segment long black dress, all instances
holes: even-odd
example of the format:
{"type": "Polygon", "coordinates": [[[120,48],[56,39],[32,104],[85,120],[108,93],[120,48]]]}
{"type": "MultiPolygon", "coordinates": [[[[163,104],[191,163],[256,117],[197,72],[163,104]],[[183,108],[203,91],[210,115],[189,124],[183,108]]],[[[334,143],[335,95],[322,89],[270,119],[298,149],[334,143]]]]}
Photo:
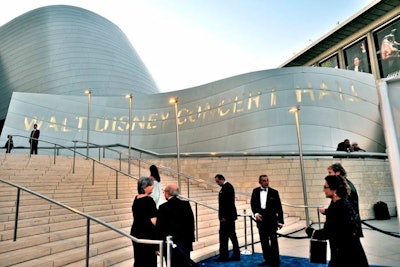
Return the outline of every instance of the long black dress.
{"type": "Polygon", "coordinates": [[[358,226],[359,222],[359,218],[356,214],[350,202],[346,199],[340,199],[335,202],[331,202],[326,214],[326,221],[323,229],[316,230],[314,234],[314,238],[319,239],[329,240],[331,252],[331,257],[328,267],[341,267],[345,266],[358,267],[365,267],[369,266],[364,250],[360,241],[360,235],[358,226]]]}
{"type": "MultiPolygon", "coordinates": [[[[132,212],[134,220],[132,225],[130,234],[135,237],[141,239],[156,239],[156,227],[152,223],[150,219],[157,216],[157,212],[156,205],[154,201],[151,197],[148,196],[140,198],[135,197],[132,207],[132,212]]],[[[157,245],[153,245],[138,243],[133,242],[134,256],[134,267],[152,267],[157,265],[157,258],[156,251],[159,249],[157,245]]]]}

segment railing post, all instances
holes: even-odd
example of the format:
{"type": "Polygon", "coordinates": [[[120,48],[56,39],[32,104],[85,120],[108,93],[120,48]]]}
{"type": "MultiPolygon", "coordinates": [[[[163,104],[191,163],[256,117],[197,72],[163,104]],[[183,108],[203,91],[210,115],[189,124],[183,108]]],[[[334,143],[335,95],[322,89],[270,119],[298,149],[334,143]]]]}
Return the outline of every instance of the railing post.
{"type": "Polygon", "coordinates": [[[190,190],[189,183],[189,179],[190,178],[186,177],[187,190],[187,194],[188,198],[190,197],[190,190]]]}
{"type": "Polygon", "coordinates": [[[142,161],[139,157],[138,161],[140,161],[138,163],[139,173],[139,177],[143,177],[140,175],[141,173],[142,165],[142,161]]]}
{"type": "MultiPolygon", "coordinates": [[[[172,238],[172,236],[167,236],[167,242],[166,240],[167,248],[167,252],[166,250],[167,256],[166,254],[167,262],[166,260],[167,267],[170,267],[171,265],[171,247],[173,243],[172,238]]],[[[161,257],[161,264],[160,264],[162,267],[162,263],[163,259],[161,257]]]]}
{"type": "Polygon", "coordinates": [[[254,237],[253,222],[252,217],[250,217],[250,223],[251,239],[252,249],[253,253],[255,251],[254,248],[254,237]]]}
{"type": "Polygon", "coordinates": [[[319,229],[321,229],[321,224],[320,215],[319,208],[317,208],[317,212],[318,220],[319,229]]]}
{"type": "Polygon", "coordinates": [[[75,165],[76,151],[76,142],[78,141],[74,140],[74,142],[73,140],[74,144],[73,159],[73,168],[72,172],[74,175],[75,171],[75,165]]]}
{"type": "Polygon", "coordinates": [[[17,238],[18,221],[19,213],[20,199],[20,195],[21,189],[19,188],[18,187],[17,194],[16,210],[15,217],[14,232],[14,236],[13,241],[15,242],[17,238]]]}
{"type": "Polygon", "coordinates": [[[56,162],[56,150],[57,148],[55,143],[54,145],[54,159],[53,163],[55,166],[56,162]]]}
{"type": "Polygon", "coordinates": [[[93,162],[92,167],[92,185],[94,185],[94,181],[95,171],[95,160],[92,160],[92,164],[93,162]]]}
{"type": "Polygon", "coordinates": [[[198,204],[196,201],[195,206],[196,222],[196,241],[198,241],[199,234],[198,233],[199,230],[197,229],[199,228],[198,225],[198,204]]]}
{"type": "Polygon", "coordinates": [[[244,235],[245,245],[244,249],[245,248],[241,253],[241,254],[246,255],[250,255],[253,253],[247,249],[247,218],[246,209],[244,209],[244,235]]]}
{"type": "Polygon", "coordinates": [[[101,160],[101,148],[99,145],[99,149],[98,158],[100,162],[101,160]]]}
{"type": "Polygon", "coordinates": [[[90,220],[91,219],[87,218],[87,224],[86,241],[86,267],[89,267],[89,263],[90,249],[90,220]]]}
{"type": "Polygon", "coordinates": [[[119,152],[119,171],[121,171],[122,165],[122,154],[123,153],[119,152]]]}
{"type": "Polygon", "coordinates": [[[118,199],[118,171],[116,171],[116,199],[118,199]]]}
{"type": "Polygon", "coordinates": [[[142,159],[141,155],[142,157],[142,152],[139,153],[138,165],[138,169],[139,177],[141,177],[141,163],[142,159]]]}

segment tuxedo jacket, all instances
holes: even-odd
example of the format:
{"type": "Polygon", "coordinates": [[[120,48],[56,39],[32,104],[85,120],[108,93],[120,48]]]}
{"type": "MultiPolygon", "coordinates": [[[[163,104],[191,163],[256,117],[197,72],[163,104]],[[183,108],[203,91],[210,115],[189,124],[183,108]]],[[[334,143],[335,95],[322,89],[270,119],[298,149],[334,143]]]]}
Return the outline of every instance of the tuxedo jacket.
{"type": "Polygon", "coordinates": [[[253,214],[257,213],[261,214],[263,219],[263,223],[271,225],[272,227],[276,227],[278,223],[284,224],[284,222],[282,206],[278,191],[274,189],[269,187],[268,190],[266,204],[266,208],[262,210],[261,205],[260,198],[261,186],[253,189],[251,200],[251,207],[253,214]]]}
{"type": "Polygon", "coordinates": [[[169,234],[173,237],[172,239],[174,243],[185,249],[189,250],[193,250],[192,244],[195,240],[194,231],[194,216],[189,202],[176,197],[172,197],[166,202],[160,205],[158,213],[156,226],[160,237],[164,240],[169,234]]]}
{"type": "Polygon", "coordinates": [[[221,187],[219,194],[218,201],[219,199],[219,208],[218,213],[219,219],[220,221],[223,217],[224,218],[229,221],[233,221],[237,219],[237,210],[235,204],[235,194],[234,187],[229,182],[225,182],[221,187]]]}
{"type": "Polygon", "coordinates": [[[38,140],[36,140],[37,139],[39,138],[40,134],[40,130],[36,129],[37,130],[32,130],[31,133],[30,137],[32,137],[29,139],[29,143],[38,143],[38,140]],[[36,138],[35,139],[34,141],[34,139],[30,139],[32,138],[36,138]]]}

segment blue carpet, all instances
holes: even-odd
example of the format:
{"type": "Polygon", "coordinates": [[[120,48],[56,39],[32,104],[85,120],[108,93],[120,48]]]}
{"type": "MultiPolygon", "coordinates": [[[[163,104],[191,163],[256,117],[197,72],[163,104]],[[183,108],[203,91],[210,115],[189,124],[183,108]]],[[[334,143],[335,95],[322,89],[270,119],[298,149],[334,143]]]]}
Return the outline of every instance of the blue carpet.
{"type": "MultiPolygon", "coordinates": [[[[239,266],[246,267],[256,267],[258,263],[263,262],[263,258],[261,253],[255,253],[251,255],[241,255],[241,262],[230,261],[232,262],[215,262],[213,261],[219,257],[217,256],[213,257],[205,260],[198,263],[200,267],[216,266],[225,267],[235,267],[239,266]]],[[[280,267],[326,267],[328,264],[320,264],[310,263],[308,258],[304,258],[285,256],[281,255],[280,258],[281,262],[280,267]]],[[[370,265],[370,267],[385,267],[383,266],[370,265]]]]}

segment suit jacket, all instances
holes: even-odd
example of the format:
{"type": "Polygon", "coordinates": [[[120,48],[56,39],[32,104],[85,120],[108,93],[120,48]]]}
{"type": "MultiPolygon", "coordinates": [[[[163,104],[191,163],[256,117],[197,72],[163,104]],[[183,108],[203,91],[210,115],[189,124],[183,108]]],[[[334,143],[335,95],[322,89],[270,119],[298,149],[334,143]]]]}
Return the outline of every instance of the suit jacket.
{"type": "Polygon", "coordinates": [[[219,194],[218,201],[219,199],[219,207],[218,216],[220,221],[223,217],[224,218],[229,221],[233,221],[237,219],[237,210],[235,204],[235,191],[233,186],[229,182],[225,182],[221,187],[219,194]]]}
{"type": "Polygon", "coordinates": [[[251,199],[251,206],[253,214],[258,213],[262,215],[264,224],[267,224],[272,227],[276,227],[278,223],[284,224],[284,222],[282,206],[278,191],[274,189],[269,187],[268,189],[266,207],[267,208],[263,209],[261,207],[260,197],[261,187],[253,188],[251,199]]]}
{"type": "Polygon", "coordinates": [[[193,250],[192,244],[195,240],[194,231],[194,216],[189,202],[180,199],[176,197],[171,197],[168,201],[160,205],[158,213],[156,226],[160,236],[164,241],[168,235],[172,235],[174,243],[185,249],[193,250]]]}
{"type": "Polygon", "coordinates": [[[32,138],[29,139],[29,143],[38,143],[38,140],[30,139],[33,138],[38,139],[40,135],[40,130],[36,129],[37,130],[32,130],[31,133],[30,137],[32,138]]]}

